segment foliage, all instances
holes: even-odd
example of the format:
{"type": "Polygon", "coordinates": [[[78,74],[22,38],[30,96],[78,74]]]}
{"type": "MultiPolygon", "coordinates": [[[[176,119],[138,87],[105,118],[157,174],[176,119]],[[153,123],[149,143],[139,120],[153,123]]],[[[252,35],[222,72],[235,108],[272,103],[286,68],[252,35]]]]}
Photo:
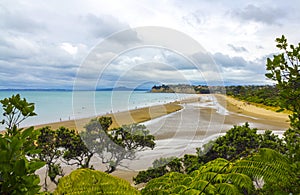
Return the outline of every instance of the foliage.
{"type": "Polygon", "coordinates": [[[28,103],[24,98],[22,101],[19,95],[13,96],[10,98],[6,98],[0,101],[2,103],[4,112],[3,115],[5,118],[3,121],[7,126],[5,134],[0,134],[0,194],[34,194],[38,193],[40,189],[39,182],[40,182],[39,178],[35,173],[36,170],[44,166],[44,163],[37,159],[28,157],[30,156],[39,153],[35,146],[35,141],[40,133],[32,127],[25,129],[18,129],[18,125],[24,120],[30,116],[35,116],[33,103],[28,103]]]}
{"type": "MultiPolygon", "coordinates": [[[[292,45],[288,45],[286,37],[282,35],[281,37],[276,39],[277,44],[276,46],[283,52],[273,56],[273,59],[268,58],[266,68],[269,73],[266,73],[266,77],[276,82],[276,86],[279,90],[280,103],[281,111],[285,109],[290,111],[293,113],[289,116],[290,120],[290,124],[291,128],[287,130],[284,134],[285,148],[285,154],[293,164],[294,170],[298,179],[298,187],[300,184],[300,170],[299,172],[300,164],[300,99],[300,44],[299,42],[296,46],[292,45]]],[[[299,186],[298,188],[298,192],[299,194],[299,186]]]]}
{"type": "Polygon", "coordinates": [[[272,194],[285,193],[283,194],[294,193],[299,193],[295,189],[300,188],[297,185],[297,179],[289,160],[279,153],[271,149],[262,148],[256,153],[254,153],[245,158],[240,159],[234,162],[229,161],[221,158],[216,159],[205,164],[198,169],[189,174],[185,174],[173,172],[168,173],[161,177],[151,180],[142,191],[143,194],[225,194],[246,194],[265,193],[267,188],[272,189],[272,194]],[[258,192],[254,186],[253,181],[256,181],[257,187],[259,187],[258,192]],[[262,180],[261,185],[258,181],[262,180]],[[262,185],[264,188],[261,189],[262,185]]]}
{"type": "Polygon", "coordinates": [[[283,139],[279,138],[279,136],[278,135],[274,135],[271,130],[266,130],[264,134],[259,134],[259,148],[267,148],[274,149],[274,150],[279,152],[282,153],[282,154],[286,152],[286,144],[285,144],[283,139]]]}
{"type": "Polygon", "coordinates": [[[245,101],[250,102],[261,104],[268,106],[277,107],[279,106],[280,97],[279,96],[279,91],[277,87],[268,85],[260,86],[248,85],[250,86],[242,86],[238,85],[240,86],[226,86],[226,94],[245,101]]]}
{"type": "Polygon", "coordinates": [[[0,100],[0,102],[4,111],[3,116],[6,118],[2,120],[2,124],[6,124],[8,129],[12,129],[14,125],[19,126],[19,124],[27,118],[31,116],[35,116],[37,114],[34,112],[35,106],[34,108],[34,103],[28,103],[25,98],[23,99],[22,100],[19,94],[16,95],[12,95],[12,97],[3,99],[4,100],[0,100]]]}
{"type": "Polygon", "coordinates": [[[161,157],[162,158],[156,159],[154,160],[152,164],[152,167],[155,168],[161,167],[167,164],[171,161],[177,158],[175,157],[169,157],[165,158],[161,157]]]}
{"type": "Polygon", "coordinates": [[[182,158],[171,157],[165,158],[161,158],[157,159],[152,163],[152,167],[151,167],[144,171],[140,171],[137,176],[133,178],[134,182],[137,184],[142,183],[146,183],[152,179],[157,178],[164,175],[169,172],[188,173],[198,169],[202,164],[198,162],[198,157],[195,155],[191,155],[187,154],[182,158]]]}
{"type": "Polygon", "coordinates": [[[82,194],[118,194],[116,195],[123,194],[140,194],[139,191],[134,188],[126,181],[121,179],[99,171],[88,169],[77,169],[71,173],[71,174],[60,179],[58,186],[54,192],[54,195],[65,194],[63,195],[82,194]]]}
{"type": "Polygon", "coordinates": [[[57,163],[58,159],[62,156],[62,152],[59,148],[59,140],[57,135],[55,131],[54,131],[49,127],[44,127],[40,129],[41,134],[38,137],[37,142],[37,146],[40,150],[41,152],[37,155],[39,159],[45,162],[46,164],[44,183],[44,190],[48,190],[47,180],[47,176],[49,176],[50,180],[56,184],[57,184],[56,177],[59,176],[63,176],[62,170],[59,163],[57,163]]]}
{"type": "Polygon", "coordinates": [[[49,127],[44,127],[40,129],[41,133],[37,141],[37,146],[41,151],[38,155],[39,159],[47,163],[46,169],[44,185],[44,188],[47,192],[47,177],[49,177],[51,181],[57,185],[58,182],[57,179],[58,176],[62,176],[64,175],[61,168],[60,161],[64,160],[67,165],[75,165],[81,168],[90,168],[89,164],[90,160],[93,155],[88,149],[84,143],[79,135],[73,130],[69,130],[68,128],[62,127],[56,130],[53,130],[49,127]]]}
{"type": "Polygon", "coordinates": [[[240,194],[244,192],[250,193],[254,190],[254,186],[252,182],[251,178],[244,174],[239,173],[231,172],[231,168],[233,164],[224,159],[217,159],[200,167],[198,170],[194,171],[190,174],[186,174],[171,172],[159,178],[154,179],[150,181],[142,191],[142,194],[198,194],[202,193],[207,194],[240,194]]]}
{"type": "Polygon", "coordinates": [[[286,38],[282,34],[282,37],[276,39],[277,44],[277,48],[283,51],[282,53],[273,56],[273,59],[268,58],[266,68],[269,73],[266,73],[266,77],[275,81],[276,81],[276,85],[279,90],[280,100],[280,108],[292,111],[292,114],[290,115],[291,125],[293,128],[300,129],[300,89],[299,91],[300,85],[300,43],[298,43],[298,46],[288,45],[286,38]]]}
{"type": "Polygon", "coordinates": [[[173,157],[169,157],[167,158],[161,158],[157,159],[152,162],[152,167],[149,168],[145,171],[140,171],[137,176],[133,178],[134,182],[137,184],[141,183],[145,183],[151,180],[152,179],[162,176],[167,173],[171,171],[176,172],[181,172],[183,167],[181,162],[180,159],[173,157]]]}
{"type": "Polygon", "coordinates": [[[257,129],[252,129],[250,128],[248,123],[244,123],[246,124],[242,126],[235,126],[231,129],[227,131],[225,135],[218,138],[213,144],[211,150],[210,149],[205,156],[201,155],[200,151],[202,150],[198,149],[198,153],[199,157],[205,162],[218,158],[224,158],[230,160],[234,158],[243,153],[246,155],[245,151],[258,148],[259,144],[259,136],[257,133],[257,129]]]}
{"type": "Polygon", "coordinates": [[[116,170],[117,166],[121,165],[121,161],[124,159],[134,159],[136,151],[140,151],[146,148],[150,148],[153,149],[155,145],[154,138],[149,132],[144,125],[133,124],[129,125],[125,125],[119,128],[116,128],[109,130],[108,129],[112,121],[110,117],[101,117],[97,119],[92,119],[85,127],[86,131],[81,134],[82,139],[84,140],[87,146],[92,153],[96,153],[101,158],[103,163],[107,165],[107,169],[106,172],[110,173],[116,170]]]}
{"type": "Polygon", "coordinates": [[[295,173],[295,169],[288,158],[278,152],[271,149],[265,148],[261,148],[258,152],[248,156],[247,158],[238,160],[235,163],[235,167],[233,167],[233,171],[240,172],[246,174],[252,178],[256,182],[258,187],[261,188],[261,187],[257,181],[262,180],[263,188],[258,190],[262,192],[266,192],[269,194],[280,194],[299,193],[299,186],[298,179],[295,173]]]}
{"type": "Polygon", "coordinates": [[[59,147],[64,149],[63,152],[63,159],[70,165],[76,165],[77,167],[84,168],[91,168],[90,163],[91,158],[94,154],[88,149],[86,145],[83,141],[80,135],[75,132],[75,130],[71,130],[67,128],[63,127],[61,127],[55,131],[59,140],[59,147]]]}
{"type": "Polygon", "coordinates": [[[285,154],[290,158],[292,162],[296,163],[296,162],[300,163],[300,130],[298,129],[288,129],[284,134],[284,140],[286,144],[286,150],[285,154]]]}

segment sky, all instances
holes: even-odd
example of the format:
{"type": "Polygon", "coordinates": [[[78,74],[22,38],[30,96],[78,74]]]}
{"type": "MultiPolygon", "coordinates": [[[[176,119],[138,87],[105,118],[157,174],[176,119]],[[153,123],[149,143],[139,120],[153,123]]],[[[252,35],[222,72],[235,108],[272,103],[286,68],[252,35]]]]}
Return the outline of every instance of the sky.
{"type": "Polygon", "coordinates": [[[296,0],[283,1],[275,0],[262,0],[237,1],[213,0],[209,1],[199,0],[182,1],[178,0],[142,0],[130,1],[78,0],[66,1],[0,0],[0,89],[26,89],[30,88],[55,89],[71,89],[75,87],[86,89],[116,87],[120,86],[135,87],[149,87],[155,84],[174,84],[178,83],[199,84],[211,84],[215,81],[225,85],[253,84],[258,85],[272,83],[264,77],[266,59],[279,52],[276,46],[275,39],[285,34],[290,44],[298,44],[300,40],[299,34],[300,24],[300,1],[296,0]],[[187,44],[201,45],[201,51],[187,44]],[[196,65],[193,59],[197,59],[196,65]]]}

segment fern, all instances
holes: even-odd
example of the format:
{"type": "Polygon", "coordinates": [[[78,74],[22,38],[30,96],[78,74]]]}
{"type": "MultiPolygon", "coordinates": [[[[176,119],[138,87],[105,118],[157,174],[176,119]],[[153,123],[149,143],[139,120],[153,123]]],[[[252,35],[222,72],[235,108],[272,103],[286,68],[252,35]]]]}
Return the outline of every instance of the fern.
{"type": "Polygon", "coordinates": [[[60,179],[57,188],[54,193],[54,195],[58,195],[62,194],[66,195],[87,194],[141,194],[137,190],[130,185],[127,181],[121,179],[102,172],[89,169],[77,169],[71,173],[71,174],[60,179]]]}
{"type": "Polygon", "coordinates": [[[296,181],[297,178],[295,174],[292,170],[293,170],[290,163],[286,157],[275,151],[271,149],[264,148],[259,150],[259,152],[245,159],[242,159],[235,162],[235,166],[231,170],[232,172],[243,173],[249,176],[254,179],[262,179],[266,183],[279,183],[287,188],[291,188],[296,181]]]}
{"type": "Polygon", "coordinates": [[[154,179],[149,182],[146,187],[142,190],[142,194],[157,194],[164,193],[173,194],[171,193],[180,194],[217,194],[215,193],[224,194],[239,194],[246,190],[248,192],[254,191],[254,187],[251,179],[246,175],[241,173],[239,174],[230,172],[232,164],[228,161],[224,159],[217,159],[207,163],[189,175],[178,173],[169,173],[159,178],[154,179]]]}

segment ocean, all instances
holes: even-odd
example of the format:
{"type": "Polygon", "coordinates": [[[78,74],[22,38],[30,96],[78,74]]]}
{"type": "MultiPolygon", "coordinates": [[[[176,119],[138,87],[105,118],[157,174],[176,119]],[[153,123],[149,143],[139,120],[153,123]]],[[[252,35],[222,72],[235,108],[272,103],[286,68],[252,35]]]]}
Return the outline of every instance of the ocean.
{"type": "MultiPolygon", "coordinates": [[[[163,104],[195,96],[195,94],[158,93],[151,93],[144,91],[25,91],[19,90],[21,91],[0,91],[0,99],[3,99],[7,97],[11,97],[12,94],[19,94],[29,102],[35,103],[35,111],[38,116],[31,117],[22,122],[21,126],[28,126],[68,120],[96,116],[101,114],[112,113],[150,106],[163,104]]],[[[4,119],[2,113],[0,120],[4,119]]],[[[4,129],[4,126],[0,126],[0,129],[4,129]]]]}

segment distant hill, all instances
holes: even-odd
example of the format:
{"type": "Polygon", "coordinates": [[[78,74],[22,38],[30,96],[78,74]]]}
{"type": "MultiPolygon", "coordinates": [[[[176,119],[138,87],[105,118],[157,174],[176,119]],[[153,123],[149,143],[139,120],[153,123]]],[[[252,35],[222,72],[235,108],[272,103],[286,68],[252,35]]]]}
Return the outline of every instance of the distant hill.
{"type": "Polygon", "coordinates": [[[210,92],[208,86],[200,85],[196,86],[192,85],[181,84],[175,85],[164,85],[164,84],[160,86],[153,86],[150,92],[155,93],[181,93],[196,94],[194,93],[201,94],[209,94],[210,92]]]}

